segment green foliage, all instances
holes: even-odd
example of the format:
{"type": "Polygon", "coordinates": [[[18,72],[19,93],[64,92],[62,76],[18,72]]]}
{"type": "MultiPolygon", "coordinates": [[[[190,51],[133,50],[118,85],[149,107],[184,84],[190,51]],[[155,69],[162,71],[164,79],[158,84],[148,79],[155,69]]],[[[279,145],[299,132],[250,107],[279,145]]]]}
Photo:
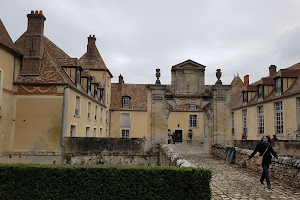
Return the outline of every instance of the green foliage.
{"type": "Polygon", "coordinates": [[[190,168],[161,167],[151,166],[61,166],[55,165],[51,166],[47,165],[0,165],[0,188],[1,200],[4,199],[104,199],[114,200],[125,199],[147,199],[151,200],[160,199],[200,199],[207,200],[211,198],[211,191],[209,185],[211,177],[211,171],[206,169],[190,168]]]}

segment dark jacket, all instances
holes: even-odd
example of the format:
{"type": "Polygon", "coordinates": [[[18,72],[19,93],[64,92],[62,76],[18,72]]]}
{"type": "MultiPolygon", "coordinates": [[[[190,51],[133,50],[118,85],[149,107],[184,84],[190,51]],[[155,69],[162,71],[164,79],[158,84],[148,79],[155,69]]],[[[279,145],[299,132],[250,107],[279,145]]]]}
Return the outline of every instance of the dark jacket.
{"type": "Polygon", "coordinates": [[[271,160],[272,158],[271,153],[274,157],[278,158],[277,154],[276,153],[273,149],[271,145],[268,146],[270,147],[265,146],[263,143],[259,143],[261,144],[258,144],[253,152],[249,157],[250,160],[257,152],[259,152],[259,156],[263,156],[262,155],[265,151],[267,147],[268,149],[264,155],[263,157],[263,161],[262,164],[269,164],[267,165],[271,164],[271,160]]]}

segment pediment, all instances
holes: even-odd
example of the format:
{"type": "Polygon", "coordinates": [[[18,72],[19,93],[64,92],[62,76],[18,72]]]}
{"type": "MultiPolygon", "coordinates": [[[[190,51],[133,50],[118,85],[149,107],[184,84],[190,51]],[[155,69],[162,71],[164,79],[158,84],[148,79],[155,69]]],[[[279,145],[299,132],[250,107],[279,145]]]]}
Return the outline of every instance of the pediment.
{"type": "Polygon", "coordinates": [[[176,65],[172,66],[172,71],[175,70],[184,70],[188,69],[195,70],[202,70],[204,71],[206,66],[203,65],[191,60],[187,60],[183,62],[176,65]]]}

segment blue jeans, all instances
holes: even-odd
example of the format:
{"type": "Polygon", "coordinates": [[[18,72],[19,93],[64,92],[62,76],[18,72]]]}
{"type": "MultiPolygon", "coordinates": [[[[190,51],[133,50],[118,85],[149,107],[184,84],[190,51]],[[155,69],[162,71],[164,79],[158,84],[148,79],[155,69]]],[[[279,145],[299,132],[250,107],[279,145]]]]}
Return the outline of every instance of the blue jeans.
{"type": "Polygon", "coordinates": [[[269,186],[270,184],[270,182],[268,172],[269,168],[269,164],[262,164],[263,171],[260,181],[263,182],[264,180],[265,178],[267,183],[269,186]]]}

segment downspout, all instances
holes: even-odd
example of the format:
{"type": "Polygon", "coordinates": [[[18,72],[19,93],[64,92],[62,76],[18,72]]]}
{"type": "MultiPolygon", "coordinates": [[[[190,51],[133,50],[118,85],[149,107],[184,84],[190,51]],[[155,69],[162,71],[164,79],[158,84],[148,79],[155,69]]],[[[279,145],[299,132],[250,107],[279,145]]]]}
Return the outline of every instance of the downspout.
{"type": "Polygon", "coordinates": [[[14,55],[14,64],[13,77],[13,83],[15,80],[15,69],[16,61],[16,57],[14,55]]]}
{"type": "Polygon", "coordinates": [[[62,114],[61,127],[60,145],[62,149],[62,165],[64,162],[64,155],[65,147],[63,143],[63,136],[65,121],[65,100],[66,92],[65,92],[66,90],[69,86],[68,85],[64,87],[63,96],[62,114]]]}

